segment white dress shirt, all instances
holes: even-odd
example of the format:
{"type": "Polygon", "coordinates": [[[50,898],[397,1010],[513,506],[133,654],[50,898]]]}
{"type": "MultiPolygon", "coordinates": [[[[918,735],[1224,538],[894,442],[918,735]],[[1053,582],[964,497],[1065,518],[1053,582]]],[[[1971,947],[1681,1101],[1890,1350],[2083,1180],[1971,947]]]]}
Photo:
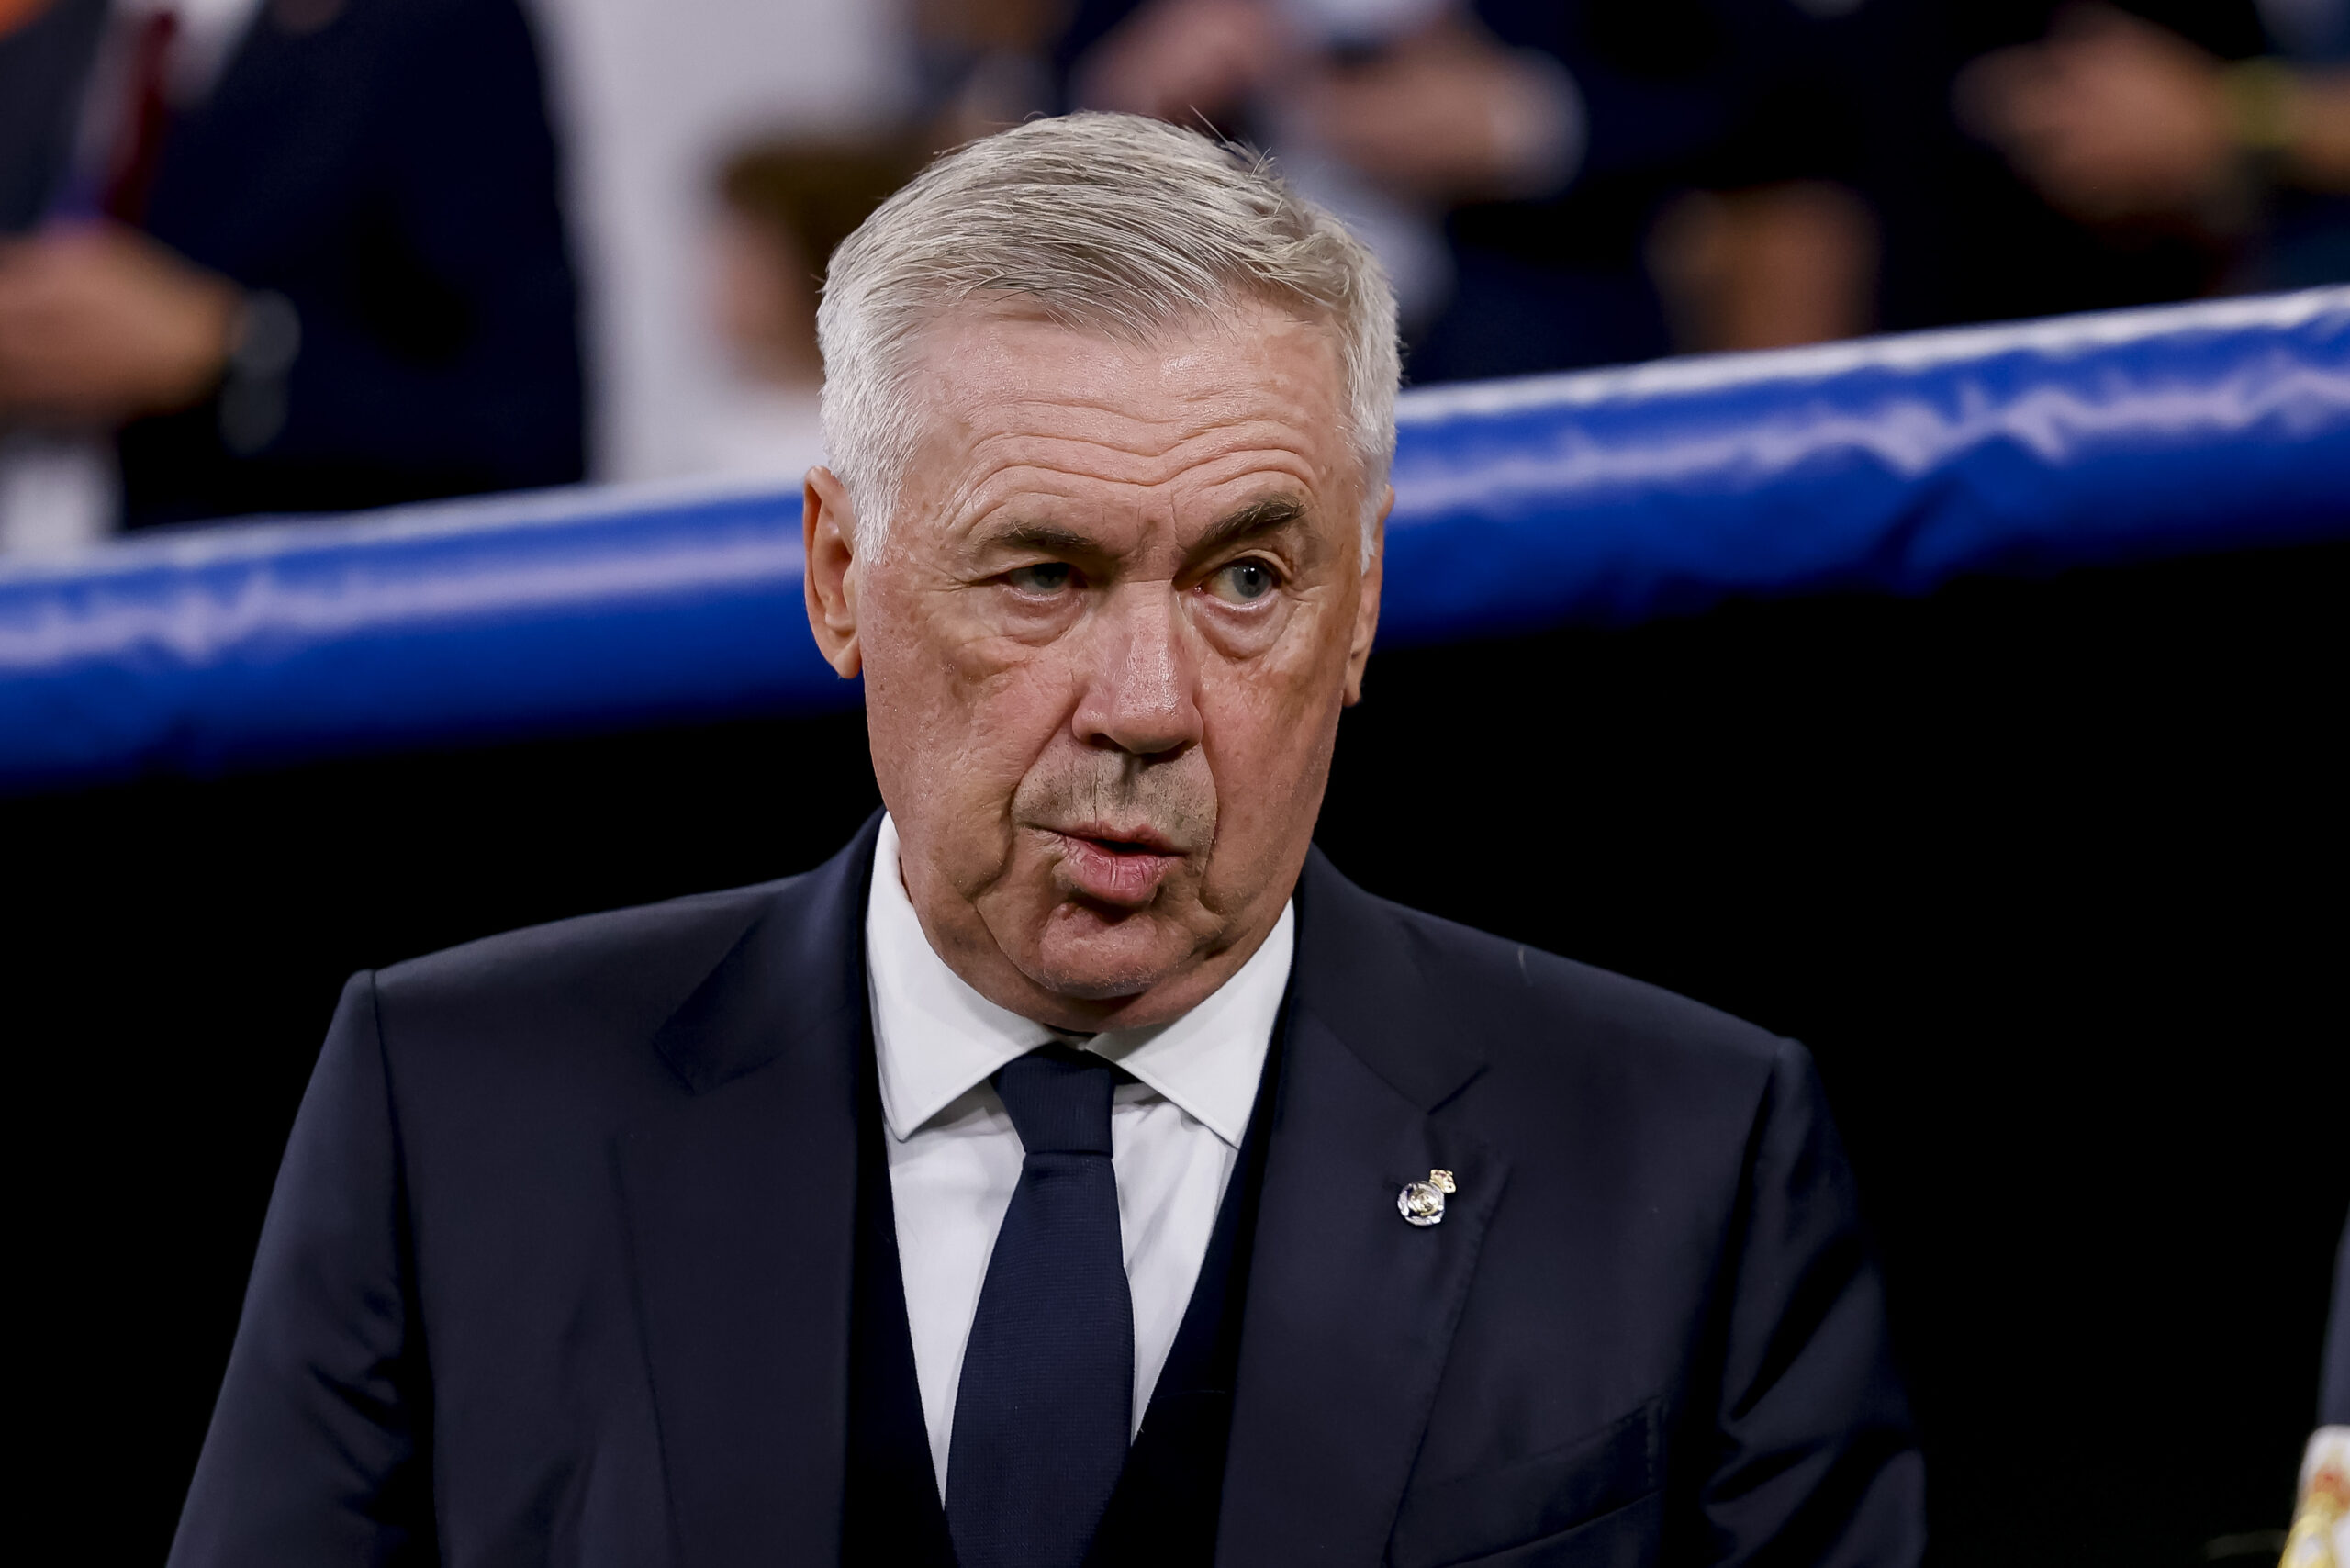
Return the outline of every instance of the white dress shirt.
{"type": "MultiPolygon", "coordinates": [[[[954,973],[930,946],[901,879],[895,823],[883,817],[866,922],[868,982],[897,1235],[913,1357],[938,1487],[945,1497],[953,1416],[964,1354],[993,1246],[1020,1177],[1024,1150],[989,1079],[1007,1062],[1064,1036],[991,1003],[954,973]]],[[[1217,991],[1174,1022],[1152,1028],[1107,1032],[1080,1044],[1119,1065],[1136,1081],[1113,1094],[1112,1134],[1123,1247],[1133,1306],[1135,1346],[1134,1425],[1137,1430],[1186,1309],[1252,1109],[1291,966],[1294,929],[1293,905],[1250,959],[1217,991]]]]}

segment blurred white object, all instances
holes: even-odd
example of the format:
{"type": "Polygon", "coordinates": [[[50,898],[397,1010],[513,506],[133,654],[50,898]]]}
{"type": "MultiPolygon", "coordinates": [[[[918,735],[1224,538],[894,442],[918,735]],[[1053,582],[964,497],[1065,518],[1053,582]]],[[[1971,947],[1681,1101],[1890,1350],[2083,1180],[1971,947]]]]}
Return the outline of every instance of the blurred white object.
{"type": "Polygon", "coordinates": [[[716,166],[726,151],[751,136],[768,133],[845,134],[889,128],[911,103],[914,80],[910,22],[901,0],[533,0],[552,81],[551,109],[564,132],[573,231],[585,293],[585,330],[594,421],[590,461],[597,478],[642,479],[737,470],[744,427],[757,427],[764,393],[733,372],[713,330],[708,252],[716,166]]]}
{"type": "Polygon", "coordinates": [[[205,100],[260,10],[261,0],[113,0],[109,23],[83,88],[73,161],[80,181],[93,190],[103,181],[129,129],[124,123],[131,86],[130,74],[140,33],[152,18],[169,13],[175,20],[166,60],[168,92],[174,107],[185,110],[205,100]]]}
{"type": "Polygon", "coordinates": [[[0,555],[50,559],[70,555],[99,543],[115,530],[119,513],[119,482],[111,445],[98,438],[22,430],[0,433],[0,555]]]}
{"type": "Polygon", "coordinates": [[[824,461],[816,392],[746,382],[737,387],[729,402],[713,412],[703,431],[709,473],[731,478],[772,482],[779,488],[798,488],[809,469],[824,461]]]}
{"type": "Polygon", "coordinates": [[[1436,210],[1395,196],[1320,146],[1308,122],[1274,94],[1257,109],[1284,178],[1299,194],[1339,217],[1381,262],[1395,292],[1401,320],[1407,329],[1420,326],[1438,313],[1451,297],[1454,283],[1453,262],[1436,210]]]}
{"type": "MultiPolygon", "coordinates": [[[[1381,261],[1396,293],[1400,315],[1406,326],[1416,326],[1434,316],[1450,297],[1454,280],[1450,252],[1433,211],[1392,196],[1322,148],[1277,90],[1262,95],[1256,107],[1287,180],[1301,194],[1341,217],[1381,261]]],[[[1431,25],[1451,8],[1450,0],[1281,0],[1279,7],[1296,36],[1322,48],[1371,47],[1431,25]]]]}
{"type": "Polygon", "coordinates": [[[175,102],[185,105],[207,98],[260,9],[261,0],[117,0],[117,14],[142,15],[172,10],[178,17],[178,30],[171,58],[171,90],[175,102]]]}
{"type": "Polygon", "coordinates": [[[2350,1568],[2350,1427],[2336,1426],[2320,1428],[2309,1441],[2300,1474],[2298,1504],[2294,1522],[2282,1560],[2281,1568],[2350,1568]]]}
{"type": "Polygon", "coordinates": [[[1284,82],[1260,92],[1254,109],[1292,185],[1343,218],[1382,261],[1395,289],[1402,324],[1408,333],[1434,319],[1450,300],[1454,285],[1452,255],[1441,228],[1443,207],[1451,199],[1545,198],[1565,188],[1581,164],[1588,125],[1578,85],[1556,60],[1535,50],[1505,50],[1450,0],[1285,0],[1282,8],[1291,36],[1317,52],[1398,50],[1384,87],[1371,90],[1443,105],[1438,122],[1417,126],[1388,110],[1366,126],[1358,108],[1331,118],[1330,87],[1295,96],[1284,82]],[[1421,161],[1457,132],[1466,132],[1474,167],[1421,161]]]}

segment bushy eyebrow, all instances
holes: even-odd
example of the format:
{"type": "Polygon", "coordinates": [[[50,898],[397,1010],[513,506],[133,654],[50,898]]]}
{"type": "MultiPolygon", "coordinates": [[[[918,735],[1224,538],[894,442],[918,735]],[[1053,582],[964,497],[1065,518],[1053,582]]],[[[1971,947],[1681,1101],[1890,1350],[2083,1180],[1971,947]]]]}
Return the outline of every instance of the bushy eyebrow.
{"type": "Polygon", "coordinates": [[[1196,557],[1212,554],[1243,540],[1279,530],[1304,519],[1307,508],[1303,500],[1293,495],[1278,495],[1262,498],[1216,522],[1192,548],[1190,554],[1196,557]]]}
{"type": "Polygon", "coordinates": [[[1097,553],[1100,545],[1087,534],[1057,525],[1035,521],[1020,521],[987,534],[982,542],[986,548],[1029,552],[1057,557],[1097,553]]]}
{"type": "MultiPolygon", "coordinates": [[[[1218,521],[1187,552],[1195,558],[1218,552],[1239,541],[1284,528],[1306,517],[1306,503],[1293,495],[1279,495],[1262,498],[1218,521]]],[[[1028,552],[1057,558],[1099,554],[1101,543],[1090,535],[1064,526],[1038,521],[1021,521],[988,533],[983,542],[985,548],[1028,552]]]]}

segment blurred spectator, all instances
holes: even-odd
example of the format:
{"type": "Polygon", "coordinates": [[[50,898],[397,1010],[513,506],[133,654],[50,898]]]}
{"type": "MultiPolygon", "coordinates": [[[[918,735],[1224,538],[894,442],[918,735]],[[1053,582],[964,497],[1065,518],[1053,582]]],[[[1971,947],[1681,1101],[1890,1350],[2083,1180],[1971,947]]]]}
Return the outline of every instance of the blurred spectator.
{"type": "Polygon", "coordinates": [[[714,182],[719,208],[710,224],[710,308],[731,379],[728,397],[711,403],[699,429],[699,468],[710,474],[794,483],[822,456],[818,399],[822,374],[814,312],[830,252],[936,151],[1001,129],[1056,106],[1050,49],[1066,19],[1064,0],[914,0],[894,41],[907,54],[912,89],[874,95],[856,112],[811,116],[806,103],[779,94],[766,115],[789,129],[752,138],[721,160],[714,182]],[[894,125],[882,110],[898,109],[894,125]]]}
{"type": "Polygon", "coordinates": [[[119,465],[118,516],[128,527],[252,512],[323,510],[578,478],[584,467],[576,297],[533,40],[510,0],[55,0],[0,40],[0,84],[39,85],[38,105],[10,95],[1,184],[12,238],[0,241],[0,419],[14,424],[0,463],[0,526],[19,538],[84,532],[107,510],[105,437],[119,465]]]}
{"type": "Polygon", "coordinates": [[[747,391],[711,433],[715,471],[794,482],[822,457],[817,399],[823,374],[816,336],[816,309],[826,260],[834,247],[918,169],[922,158],[911,149],[884,144],[785,140],[755,143],[727,160],[719,180],[722,211],[715,228],[718,276],[715,297],[719,330],[747,391]]]}
{"type": "Polygon", "coordinates": [[[596,476],[627,481],[739,472],[743,437],[773,411],[769,388],[744,371],[721,330],[732,242],[717,175],[733,151],[758,139],[844,142],[894,136],[918,100],[912,0],[537,0],[554,62],[560,123],[565,128],[589,311],[596,476]]]}
{"type": "Polygon", "coordinates": [[[1868,204],[1851,187],[1827,181],[1795,181],[1742,190],[1691,192],[1663,207],[1651,229],[1647,255],[1677,345],[1685,349],[1727,350],[1783,347],[1859,335],[1872,328],[1878,246],[1877,221],[1868,204]]]}
{"type": "Polygon", "coordinates": [[[1545,195],[1572,175],[1583,148],[1582,104],[1573,81],[1544,56],[1505,49],[1449,0],[1088,0],[1079,7],[1064,52],[1072,58],[1072,106],[1117,109],[1206,125],[1273,150],[1292,185],[1344,215],[1380,255],[1394,283],[1407,333],[1416,334],[1442,312],[1455,290],[1453,263],[1440,227],[1448,207],[1461,199],[1545,195]]]}
{"type": "Polygon", "coordinates": [[[2205,7],[2201,39],[2106,5],[2072,5],[2059,11],[2043,40],[1987,52],[1961,73],[1955,88],[1962,120],[2006,157],[2056,211],[2124,240],[2149,232],[2184,237],[2209,257],[2209,289],[2280,288],[2350,279],[2350,0],[2263,0],[2252,15],[2224,4],[2205,7]]]}
{"type": "Polygon", "coordinates": [[[106,16],[104,5],[51,3],[48,0],[0,0],[0,236],[15,236],[33,229],[44,215],[51,190],[71,156],[79,75],[95,47],[106,16]]]}
{"type": "Polygon", "coordinates": [[[1021,122],[1033,114],[1054,112],[1059,96],[1053,75],[1053,48],[1067,25],[1070,0],[917,0],[912,17],[920,78],[920,105],[914,112],[927,129],[931,151],[943,150],[1021,122]]]}
{"type": "Polygon", "coordinates": [[[1298,184],[1358,223],[1391,266],[1404,305],[1413,379],[1429,381],[1649,358],[1672,349],[1765,346],[1864,330],[1875,319],[1877,228],[1870,204],[1855,189],[1870,144],[1845,74],[1846,0],[1083,0],[1064,49],[1075,103],[1205,120],[1225,132],[1266,141],[1298,184]]]}

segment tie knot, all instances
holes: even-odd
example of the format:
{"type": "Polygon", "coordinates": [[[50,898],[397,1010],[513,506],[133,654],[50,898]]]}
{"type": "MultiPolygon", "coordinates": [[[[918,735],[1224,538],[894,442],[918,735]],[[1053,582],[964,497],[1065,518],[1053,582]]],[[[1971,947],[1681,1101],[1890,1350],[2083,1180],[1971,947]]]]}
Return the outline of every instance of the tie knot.
{"type": "Polygon", "coordinates": [[[1111,1113],[1118,1070],[1103,1058],[1060,1045],[1046,1045],[1009,1063],[992,1080],[1027,1153],[1112,1154],[1111,1113]]]}

